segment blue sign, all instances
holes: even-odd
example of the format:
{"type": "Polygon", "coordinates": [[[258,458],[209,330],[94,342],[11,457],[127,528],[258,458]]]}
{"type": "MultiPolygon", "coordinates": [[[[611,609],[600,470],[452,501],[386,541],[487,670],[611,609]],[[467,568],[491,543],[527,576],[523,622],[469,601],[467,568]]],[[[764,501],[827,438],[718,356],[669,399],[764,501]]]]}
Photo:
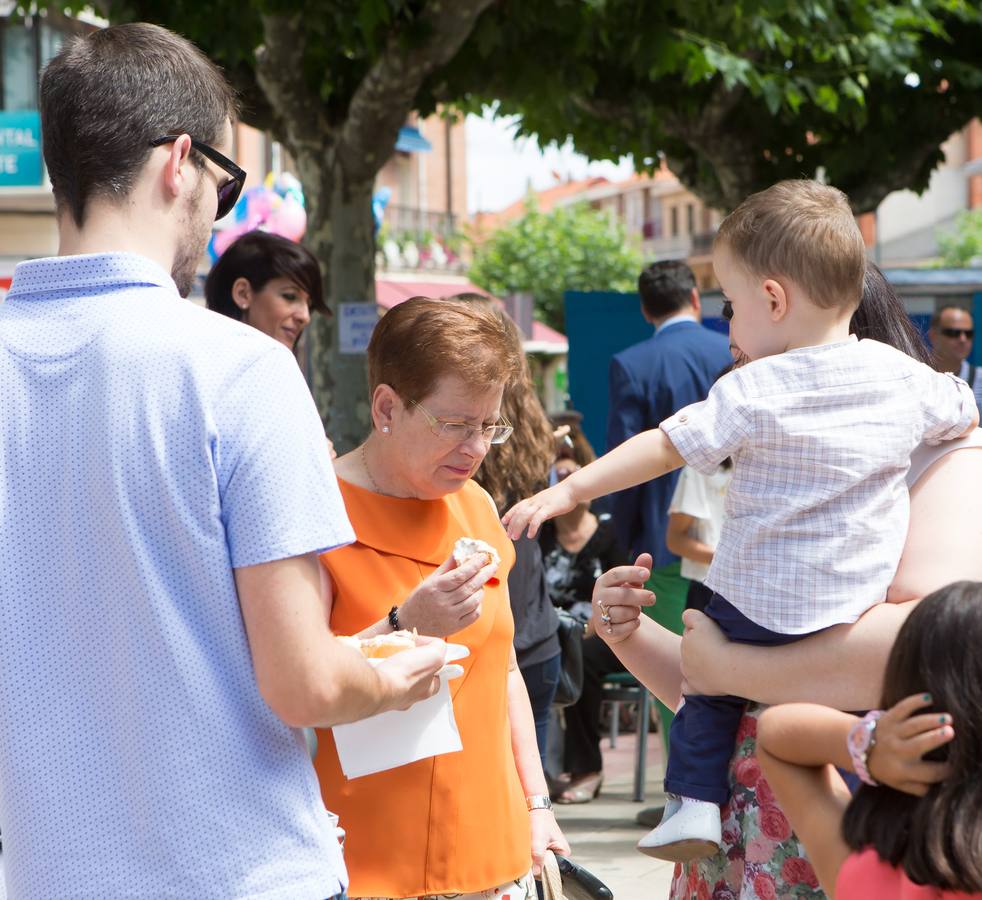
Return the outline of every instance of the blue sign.
{"type": "Polygon", "coordinates": [[[39,186],[43,184],[40,116],[37,111],[18,111],[14,112],[0,112],[0,187],[25,186],[39,186]]]}

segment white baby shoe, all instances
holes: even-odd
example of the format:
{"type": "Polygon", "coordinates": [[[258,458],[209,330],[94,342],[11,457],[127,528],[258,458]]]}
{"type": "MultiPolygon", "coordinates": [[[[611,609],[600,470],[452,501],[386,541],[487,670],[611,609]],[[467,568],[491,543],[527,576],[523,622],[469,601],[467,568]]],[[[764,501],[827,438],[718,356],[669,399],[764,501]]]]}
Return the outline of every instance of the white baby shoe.
{"type": "Polygon", "coordinates": [[[639,841],[637,847],[640,852],[655,858],[676,862],[686,862],[715,855],[720,850],[721,834],[721,815],[719,805],[690,798],[679,798],[670,796],[660,824],[639,841]]]}

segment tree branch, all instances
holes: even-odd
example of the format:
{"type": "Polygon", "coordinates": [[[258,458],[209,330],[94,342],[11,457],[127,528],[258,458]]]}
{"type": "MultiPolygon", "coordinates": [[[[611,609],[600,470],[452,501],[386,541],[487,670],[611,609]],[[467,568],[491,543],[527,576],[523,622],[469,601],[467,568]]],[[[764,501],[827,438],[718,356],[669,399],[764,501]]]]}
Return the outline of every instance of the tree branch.
{"type": "Polygon", "coordinates": [[[296,159],[306,153],[325,153],[331,130],[324,114],[324,108],[317,93],[311,89],[304,79],[302,62],[306,40],[306,32],[302,17],[298,14],[288,15],[262,15],[264,43],[256,52],[256,80],[263,93],[268,108],[277,126],[274,130],[296,159]]]}
{"type": "Polygon", "coordinates": [[[424,79],[452,59],[473,29],[477,18],[494,0],[431,0],[416,23],[426,36],[420,43],[406,48],[404,34],[396,33],[390,37],[384,50],[354,93],[338,144],[339,159],[348,177],[353,181],[366,180],[374,176],[391,155],[398,133],[413,105],[424,79]]]}

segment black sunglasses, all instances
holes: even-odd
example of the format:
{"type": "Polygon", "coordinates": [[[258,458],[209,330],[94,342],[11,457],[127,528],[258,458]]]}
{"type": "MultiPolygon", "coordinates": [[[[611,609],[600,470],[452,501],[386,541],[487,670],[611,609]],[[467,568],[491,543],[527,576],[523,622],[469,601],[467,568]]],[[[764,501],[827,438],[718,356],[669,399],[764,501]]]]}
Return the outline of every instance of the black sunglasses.
{"type": "MultiPolygon", "coordinates": [[[[219,220],[229,213],[234,206],[243,188],[247,176],[246,172],[235,163],[213,148],[192,138],[191,143],[192,147],[221,168],[230,176],[229,180],[219,185],[217,190],[218,198],[218,204],[215,219],[219,220]]],[[[176,134],[159,137],[150,141],[150,146],[156,147],[178,140],[182,135],[176,134]]]]}
{"type": "Polygon", "coordinates": [[[942,328],[941,327],[940,332],[945,337],[954,339],[963,336],[970,340],[974,338],[974,329],[942,328]]]}

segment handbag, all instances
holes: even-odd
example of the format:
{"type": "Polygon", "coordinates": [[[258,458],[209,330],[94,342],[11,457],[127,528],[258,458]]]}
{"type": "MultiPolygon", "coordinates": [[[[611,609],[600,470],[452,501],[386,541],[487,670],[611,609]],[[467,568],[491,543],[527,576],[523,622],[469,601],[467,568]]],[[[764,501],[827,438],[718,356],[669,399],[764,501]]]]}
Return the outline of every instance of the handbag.
{"type": "Polygon", "coordinates": [[[607,886],[587,870],[565,857],[555,855],[551,850],[546,850],[540,881],[536,883],[542,900],[613,900],[613,894],[607,886]]]}
{"type": "Polygon", "coordinates": [[[557,609],[559,622],[558,635],[561,651],[561,669],[553,704],[560,707],[570,706],[578,701],[582,692],[584,679],[583,648],[584,625],[577,619],[562,609],[557,609]]]}

